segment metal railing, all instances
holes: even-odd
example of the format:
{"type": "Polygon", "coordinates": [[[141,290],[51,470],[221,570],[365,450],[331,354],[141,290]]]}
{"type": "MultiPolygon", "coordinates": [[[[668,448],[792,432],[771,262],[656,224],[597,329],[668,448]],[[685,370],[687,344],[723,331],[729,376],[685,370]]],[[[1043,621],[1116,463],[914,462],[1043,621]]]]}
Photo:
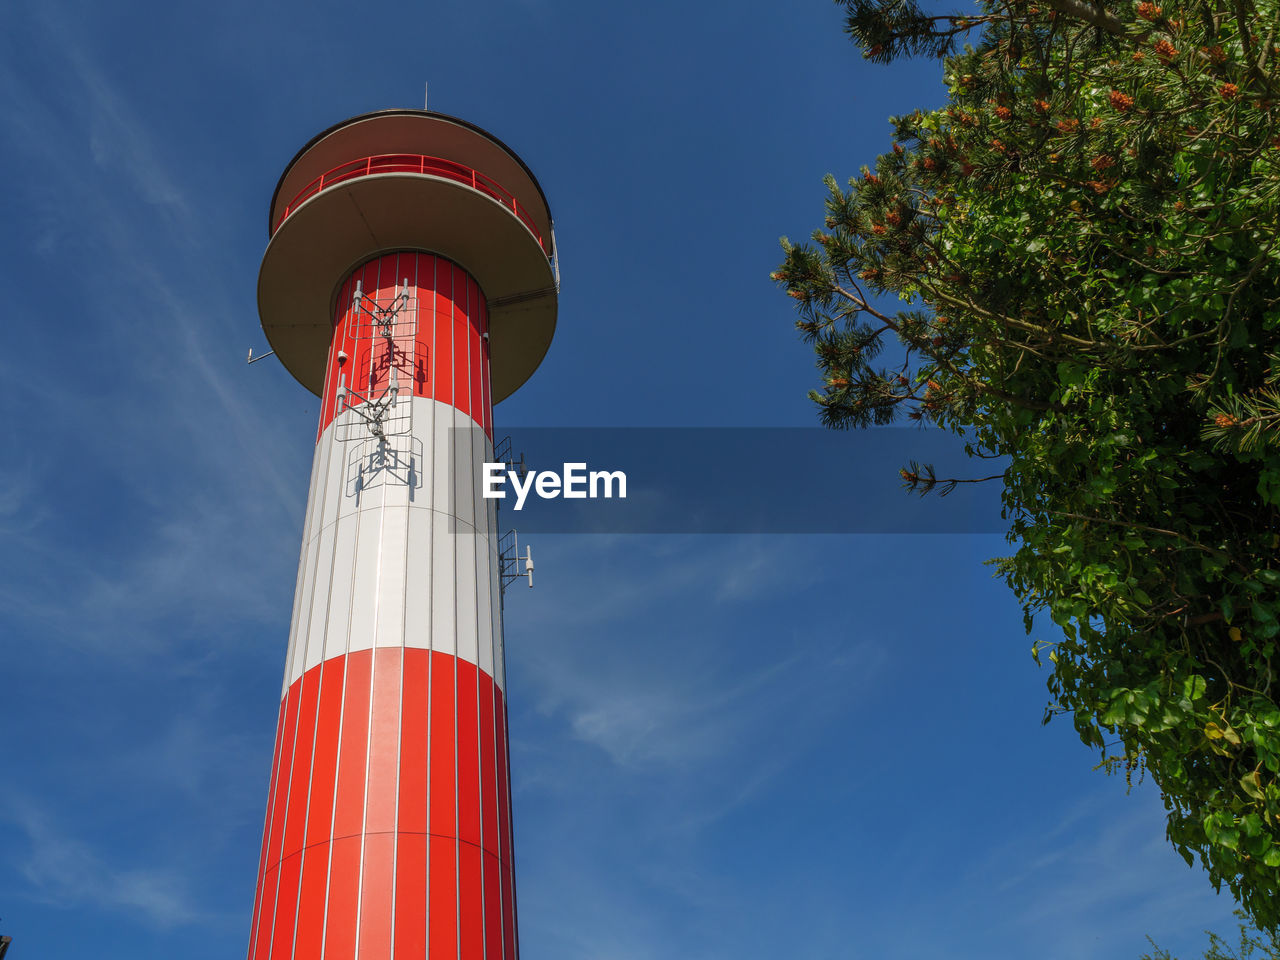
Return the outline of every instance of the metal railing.
{"type": "Polygon", "coordinates": [[[315,178],[300,190],[284,209],[273,229],[273,234],[289,215],[308,199],[324,190],[341,182],[374,174],[395,173],[414,173],[440,177],[461,183],[489,196],[511,210],[531,232],[549,257],[551,253],[533,219],[525,208],[513,195],[494,180],[472,168],[448,159],[414,154],[389,154],[367,157],[342,164],[315,178]]]}

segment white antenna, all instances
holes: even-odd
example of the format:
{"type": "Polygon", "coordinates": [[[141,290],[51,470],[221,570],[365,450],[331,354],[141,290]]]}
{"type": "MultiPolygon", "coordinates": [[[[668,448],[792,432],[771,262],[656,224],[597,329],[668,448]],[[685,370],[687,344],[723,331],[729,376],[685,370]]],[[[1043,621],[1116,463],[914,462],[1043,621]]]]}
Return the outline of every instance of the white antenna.
{"type": "Polygon", "coordinates": [[[428,104],[428,94],[429,84],[424,81],[424,111],[428,109],[427,102],[428,104]]]}
{"type": "Polygon", "coordinates": [[[522,577],[527,577],[529,587],[533,588],[533,578],[534,564],[531,553],[531,546],[526,544],[524,557],[519,554],[518,532],[513,529],[501,537],[499,543],[499,569],[500,591],[505,599],[505,591],[507,586],[522,577]]]}

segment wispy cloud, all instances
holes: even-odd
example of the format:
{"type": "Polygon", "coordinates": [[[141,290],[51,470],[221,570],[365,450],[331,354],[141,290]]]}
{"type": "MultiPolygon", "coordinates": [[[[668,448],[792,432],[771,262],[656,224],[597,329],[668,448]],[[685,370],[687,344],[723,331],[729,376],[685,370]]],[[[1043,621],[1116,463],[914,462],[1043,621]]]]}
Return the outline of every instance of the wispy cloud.
{"type": "Polygon", "coordinates": [[[57,824],[31,802],[10,797],[0,805],[0,816],[21,832],[24,847],[8,852],[20,876],[26,881],[26,891],[14,891],[27,899],[68,909],[88,907],[128,911],[142,916],[148,923],[161,928],[208,921],[210,917],[199,908],[187,890],[185,876],[170,867],[146,866],[122,866],[109,862],[91,846],[57,824]]]}
{"type": "Polygon", "coordinates": [[[18,347],[0,358],[7,380],[30,388],[10,392],[16,411],[8,416],[30,461],[0,480],[0,525],[10,542],[0,573],[7,616],[48,638],[81,639],[103,651],[126,651],[156,638],[137,628],[184,612],[188,620],[221,614],[231,622],[285,618],[304,498],[307,425],[276,417],[269,381],[255,397],[227,337],[252,338],[255,328],[217,270],[224,268],[218,198],[176,164],[166,138],[111,79],[82,25],[62,3],[30,5],[25,26],[48,54],[56,85],[0,60],[0,100],[10,121],[0,139],[27,174],[17,222],[36,232],[28,249],[44,253],[50,280],[21,285],[10,306],[29,321],[20,328],[18,347]],[[69,528],[59,501],[83,493],[115,501],[114,519],[130,517],[127,528],[104,523],[114,543],[69,528]],[[75,359],[48,370],[27,360],[73,330],[75,359]],[[73,380],[79,390],[56,389],[73,380]]]}

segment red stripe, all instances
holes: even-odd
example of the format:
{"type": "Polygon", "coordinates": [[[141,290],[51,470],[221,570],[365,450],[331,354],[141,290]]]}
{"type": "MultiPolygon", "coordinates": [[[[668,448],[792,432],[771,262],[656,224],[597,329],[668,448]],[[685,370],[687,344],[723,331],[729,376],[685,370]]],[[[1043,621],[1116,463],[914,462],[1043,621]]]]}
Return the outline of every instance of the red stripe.
{"type": "Polygon", "coordinates": [[[325,661],[292,684],[281,706],[269,820],[249,960],[358,960],[423,957],[424,951],[467,960],[513,960],[516,956],[504,699],[492,676],[470,663],[445,653],[395,647],[360,651],[325,661]]]}
{"type": "Polygon", "coordinates": [[[363,878],[360,907],[360,927],[358,957],[362,960],[389,960],[391,953],[394,876],[395,836],[392,832],[366,834],[363,856],[363,878]]]}
{"type": "Polygon", "coordinates": [[[327,842],[331,836],[334,791],[340,739],[346,657],[334,657],[320,664],[321,680],[308,821],[306,829],[306,842],[308,846],[321,842],[327,842]]]}
{"type": "Polygon", "coordinates": [[[298,891],[301,865],[301,854],[295,854],[284,859],[280,865],[279,880],[279,889],[275,910],[276,916],[272,941],[271,960],[290,960],[294,955],[293,944],[297,910],[298,891]]]}
{"type": "Polygon", "coordinates": [[[278,889],[279,864],[272,864],[266,871],[262,888],[262,910],[256,938],[249,956],[255,960],[268,960],[275,910],[276,896],[278,889]]]}
{"type": "MultiPolygon", "coordinates": [[[[432,652],[431,686],[430,791],[429,825],[431,835],[452,838],[456,836],[457,829],[455,729],[455,676],[457,659],[451,655],[432,652]]],[[[436,882],[434,864],[432,870],[432,886],[436,882]]]]}
{"type": "Polygon", "coordinates": [[[479,689],[480,748],[481,810],[482,844],[485,850],[497,856],[499,852],[497,817],[498,801],[496,779],[497,752],[494,725],[495,703],[493,693],[493,679],[481,669],[478,673],[479,689]]]}
{"type": "Polygon", "coordinates": [[[298,919],[294,950],[294,955],[299,958],[317,958],[321,957],[324,928],[325,904],[328,882],[330,844],[326,841],[307,848],[303,851],[301,879],[298,904],[298,919]]]}
{"type": "Polygon", "coordinates": [[[467,352],[469,325],[466,314],[467,310],[467,294],[470,278],[460,267],[452,264],[453,280],[454,323],[453,328],[454,375],[453,405],[466,414],[471,414],[467,360],[467,352]]]}
{"type": "Polygon", "coordinates": [[[296,738],[298,711],[300,696],[300,684],[296,683],[288,689],[285,708],[285,723],[280,763],[278,773],[278,785],[275,792],[270,837],[268,847],[268,864],[277,864],[281,858],[285,816],[292,775],[292,764],[296,738]]]}
{"type": "Polygon", "coordinates": [[[332,842],[332,860],[327,909],[324,960],[354,960],[355,956],[362,838],[356,836],[337,839],[332,842]]]}
{"type": "Polygon", "coordinates": [[[464,659],[457,659],[457,675],[458,813],[458,838],[477,847],[481,843],[480,823],[481,815],[479,744],[477,708],[477,667],[464,659]]]}
{"type": "Polygon", "coordinates": [[[398,834],[396,872],[394,934],[394,955],[398,958],[417,958],[425,956],[426,949],[427,907],[427,838],[425,834],[407,834],[403,832],[398,834]]]}
{"type": "Polygon", "coordinates": [[[490,340],[482,335],[490,330],[487,313],[487,306],[482,295],[481,300],[480,321],[482,334],[481,345],[481,355],[482,359],[481,370],[483,397],[482,409],[483,415],[483,420],[482,424],[487,435],[492,436],[493,427],[492,416],[490,364],[490,340]]]}
{"type": "Polygon", "coordinates": [[[333,834],[334,838],[356,836],[362,833],[366,779],[366,759],[372,651],[363,650],[348,653],[341,739],[335,803],[333,834]]]}
{"type": "Polygon", "coordinates": [[[414,396],[432,397],[469,415],[491,435],[490,387],[488,380],[487,342],[482,337],[488,328],[487,307],[482,289],[460,266],[431,254],[398,253],[381,256],[358,267],[339,287],[317,438],[338,414],[337,389],[342,382],[368,399],[380,396],[388,385],[391,362],[387,342],[379,336],[368,306],[390,307],[408,279],[412,303],[416,303],[416,334],[409,331],[409,314],[397,319],[394,333],[397,380],[402,390],[411,390],[414,396]],[[353,297],[358,279],[362,294],[362,307],[356,309],[353,297]],[[339,364],[340,354],[346,354],[347,362],[339,364]]]}
{"type": "Polygon", "coordinates": [[[495,684],[494,691],[495,699],[497,749],[501,878],[501,889],[503,908],[503,918],[504,960],[512,960],[516,957],[514,893],[512,879],[512,836],[509,767],[506,738],[507,728],[505,704],[503,693],[495,684]]]}
{"type": "Polygon", "coordinates": [[[434,277],[434,354],[433,362],[435,381],[432,394],[437,400],[452,404],[453,374],[452,270],[450,262],[438,259],[433,263],[434,277]]]}
{"type": "Polygon", "coordinates": [[[427,761],[428,726],[428,692],[430,652],[422,649],[406,648],[404,654],[403,696],[402,701],[399,788],[398,829],[400,833],[427,833],[428,766],[427,761]]]}
{"type": "Polygon", "coordinates": [[[482,960],[484,947],[483,892],[481,869],[482,851],[478,846],[464,841],[459,843],[459,937],[462,960],[482,960]]]}
{"type": "Polygon", "coordinates": [[[501,876],[503,907],[503,954],[504,960],[516,960],[518,953],[515,933],[516,929],[515,910],[513,895],[512,866],[510,861],[501,861],[501,876]]]}
{"type": "Polygon", "coordinates": [[[468,365],[470,380],[470,410],[473,418],[483,426],[484,422],[481,381],[481,319],[480,292],[478,284],[468,276],[468,326],[467,333],[468,355],[468,365]]]}
{"type": "Polygon", "coordinates": [[[397,775],[400,751],[400,683],[403,651],[398,647],[381,647],[374,651],[372,726],[369,737],[368,786],[364,833],[392,832],[396,829],[397,775]]]}
{"type": "Polygon", "coordinates": [[[397,774],[400,750],[400,683],[403,649],[383,647],[373,651],[374,670],[367,784],[367,803],[364,829],[365,839],[362,872],[360,933],[358,955],[362,960],[386,960],[391,956],[392,900],[395,883],[395,845],[397,774]]]}
{"type": "Polygon", "coordinates": [[[291,775],[301,683],[296,683],[288,689],[285,704],[282,746],[275,790],[267,850],[268,869],[264,881],[263,905],[256,938],[255,957],[264,960],[268,957],[275,918],[280,855],[284,829],[284,819],[291,775]]]}
{"type": "Polygon", "coordinates": [[[498,858],[486,850],[483,857],[484,876],[483,882],[485,946],[486,957],[490,960],[498,960],[502,955],[503,927],[501,901],[500,867],[498,858]]]}
{"type": "Polygon", "coordinates": [[[300,685],[300,704],[295,736],[295,749],[287,804],[282,856],[287,857],[300,851],[304,840],[313,749],[315,738],[319,684],[319,672],[317,668],[307,672],[296,685],[300,685]]]}
{"type": "Polygon", "coordinates": [[[430,957],[452,958],[457,956],[458,945],[457,932],[457,886],[456,839],[432,835],[429,839],[429,917],[428,944],[430,957]]]}

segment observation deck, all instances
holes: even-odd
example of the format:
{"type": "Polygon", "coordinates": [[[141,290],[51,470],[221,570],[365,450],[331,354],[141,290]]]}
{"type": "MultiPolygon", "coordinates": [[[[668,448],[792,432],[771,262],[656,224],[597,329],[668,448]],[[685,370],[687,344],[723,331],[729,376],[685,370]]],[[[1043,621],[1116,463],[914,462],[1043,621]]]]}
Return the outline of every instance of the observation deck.
{"type": "Polygon", "coordinates": [[[558,299],[553,223],[542,188],[520,158],[497,138],[468,122],[426,110],[390,110],[353,117],[315,136],[289,163],[276,186],[268,215],[269,241],[259,274],[258,301],[264,334],[280,361],[305,388],[321,395],[339,286],[351,271],[365,261],[389,252],[416,251],[444,256],[465,269],[479,284],[488,304],[493,403],[504,399],[524,383],[542,361],[554,333],[558,299]]]}

